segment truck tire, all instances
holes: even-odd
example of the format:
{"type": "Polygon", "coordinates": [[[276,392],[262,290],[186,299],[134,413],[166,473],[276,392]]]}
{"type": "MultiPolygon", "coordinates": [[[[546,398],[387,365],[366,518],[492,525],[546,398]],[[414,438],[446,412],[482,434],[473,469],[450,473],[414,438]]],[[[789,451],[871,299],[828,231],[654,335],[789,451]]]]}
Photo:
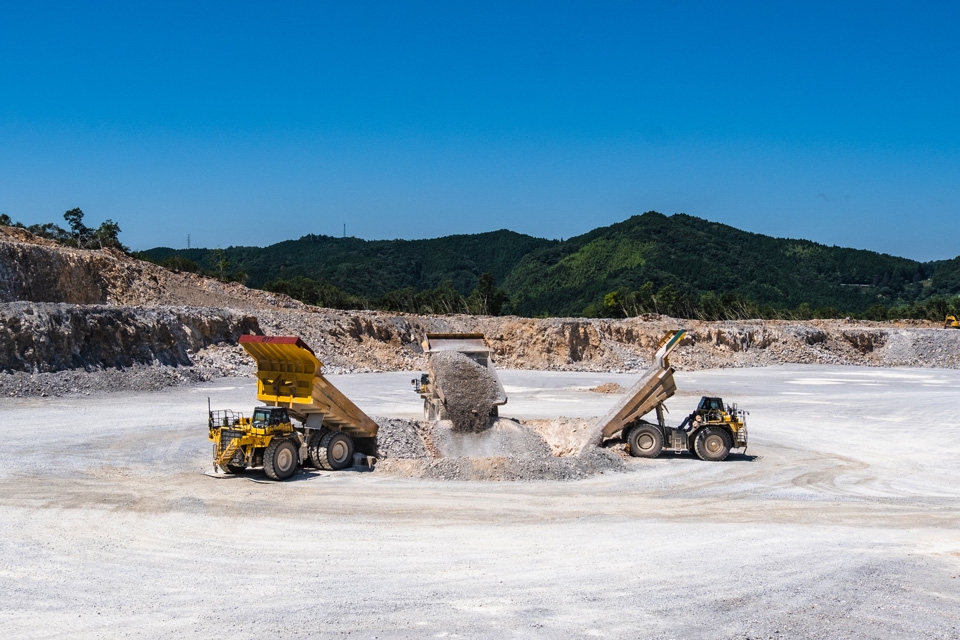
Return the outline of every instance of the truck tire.
{"type": "Polygon", "coordinates": [[[245,471],[246,467],[244,466],[232,464],[228,464],[220,467],[222,471],[228,474],[237,474],[245,471]]]}
{"type": "Polygon", "coordinates": [[[723,429],[712,427],[708,427],[701,430],[696,437],[694,448],[697,455],[701,460],[708,461],[721,461],[727,458],[731,450],[732,442],[729,434],[723,429]]]}
{"type": "Polygon", "coordinates": [[[322,436],[329,431],[325,428],[318,430],[314,430],[311,434],[307,443],[307,454],[309,465],[314,468],[322,468],[320,465],[320,457],[319,443],[322,438],[322,436]]]}
{"type": "Polygon", "coordinates": [[[274,480],[284,480],[290,477],[296,472],[299,461],[297,446],[291,439],[274,437],[266,448],[263,455],[263,467],[267,476],[274,480]]]}
{"type": "Polygon", "coordinates": [[[648,424],[643,424],[634,427],[628,432],[627,439],[630,455],[634,457],[653,458],[657,457],[661,453],[663,446],[663,435],[659,428],[648,424]]]}
{"type": "Polygon", "coordinates": [[[354,444],[349,435],[339,431],[329,431],[324,433],[318,443],[316,457],[316,461],[320,468],[327,470],[340,470],[351,466],[353,461],[354,444]]]}

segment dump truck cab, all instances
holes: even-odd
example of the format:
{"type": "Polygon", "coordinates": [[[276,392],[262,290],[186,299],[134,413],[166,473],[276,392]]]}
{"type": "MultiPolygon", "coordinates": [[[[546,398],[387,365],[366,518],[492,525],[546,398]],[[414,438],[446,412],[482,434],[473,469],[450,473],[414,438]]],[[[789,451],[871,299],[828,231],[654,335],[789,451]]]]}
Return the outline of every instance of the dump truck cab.
{"type": "Polygon", "coordinates": [[[286,408],[280,407],[256,407],[253,412],[252,423],[254,427],[262,427],[273,426],[290,423],[290,419],[286,408]]]}
{"type": "Polygon", "coordinates": [[[233,474],[252,467],[263,467],[268,476],[274,479],[286,479],[296,471],[300,461],[299,451],[302,441],[285,409],[277,409],[269,407],[257,407],[251,419],[229,410],[209,410],[208,427],[209,431],[208,438],[215,443],[213,454],[215,470],[233,474]]]}

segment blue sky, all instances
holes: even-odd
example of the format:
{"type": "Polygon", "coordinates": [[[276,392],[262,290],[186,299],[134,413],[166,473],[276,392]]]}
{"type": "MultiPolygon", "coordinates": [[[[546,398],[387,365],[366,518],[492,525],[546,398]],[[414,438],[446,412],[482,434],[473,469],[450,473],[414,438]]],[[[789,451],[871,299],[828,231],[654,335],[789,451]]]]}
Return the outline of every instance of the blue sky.
{"type": "Polygon", "coordinates": [[[262,245],[314,233],[368,238],[418,238],[507,228],[542,237],[569,237],[646,211],[683,212],[760,233],[874,250],[924,260],[960,255],[960,2],[677,2],[640,3],[467,3],[174,2],[10,3],[0,7],[0,211],[26,223],[61,221],[62,212],[79,205],[93,225],[109,217],[121,223],[123,241],[132,247],[185,246],[188,233],[194,246],[262,245]]]}

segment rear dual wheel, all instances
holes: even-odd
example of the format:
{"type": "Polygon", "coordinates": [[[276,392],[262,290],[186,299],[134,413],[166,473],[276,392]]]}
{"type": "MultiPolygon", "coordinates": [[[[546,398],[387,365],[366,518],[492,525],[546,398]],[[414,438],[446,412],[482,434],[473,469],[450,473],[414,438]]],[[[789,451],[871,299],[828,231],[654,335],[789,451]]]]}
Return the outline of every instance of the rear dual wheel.
{"type": "Polygon", "coordinates": [[[649,424],[641,424],[641,425],[630,428],[626,435],[625,439],[629,447],[630,455],[634,457],[655,458],[661,453],[663,446],[663,435],[659,428],[649,424]]]}
{"type": "MultiPolygon", "coordinates": [[[[448,419],[448,414],[445,405],[440,400],[424,399],[424,412],[425,420],[431,422],[439,420],[444,420],[448,419]]],[[[495,415],[493,412],[491,415],[495,415]]]]}
{"type": "Polygon", "coordinates": [[[311,439],[310,454],[311,459],[317,467],[327,470],[341,470],[351,466],[353,461],[354,444],[349,435],[339,431],[324,431],[317,437],[311,439]]]}

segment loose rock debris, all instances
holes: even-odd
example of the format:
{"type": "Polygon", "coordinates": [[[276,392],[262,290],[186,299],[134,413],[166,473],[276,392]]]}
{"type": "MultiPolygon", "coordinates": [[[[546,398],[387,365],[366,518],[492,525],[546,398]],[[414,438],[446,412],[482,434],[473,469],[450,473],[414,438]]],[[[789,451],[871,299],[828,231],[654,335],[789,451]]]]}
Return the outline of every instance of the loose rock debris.
{"type": "Polygon", "coordinates": [[[589,389],[592,392],[607,394],[620,394],[624,393],[628,390],[621,385],[613,382],[608,382],[589,389]]]}
{"type": "Polygon", "coordinates": [[[453,351],[441,351],[431,355],[431,367],[436,378],[433,382],[441,389],[444,395],[447,414],[452,424],[452,431],[464,433],[476,433],[491,428],[490,414],[498,397],[499,386],[493,373],[486,367],[482,366],[464,354],[453,351]]]}
{"type": "Polygon", "coordinates": [[[497,419],[489,429],[476,433],[454,432],[449,421],[432,423],[410,420],[381,418],[376,420],[380,428],[378,435],[378,450],[380,457],[375,468],[377,473],[404,477],[452,480],[511,481],[555,480],[575,480],[602,473],[624,471],[625,464],[621,456],[607,449],[591,448],[579,455],[573,455],[574,447],[567,445],[554,446],[543,434],[562,434],[564,427],[574,426],[580,421],[560,419],[554,429],[546,429],[541,424],[539,430],[512,420],[497,419]],[[570,455],[553,455],[557,450],[570,451],[570,455]]]}

